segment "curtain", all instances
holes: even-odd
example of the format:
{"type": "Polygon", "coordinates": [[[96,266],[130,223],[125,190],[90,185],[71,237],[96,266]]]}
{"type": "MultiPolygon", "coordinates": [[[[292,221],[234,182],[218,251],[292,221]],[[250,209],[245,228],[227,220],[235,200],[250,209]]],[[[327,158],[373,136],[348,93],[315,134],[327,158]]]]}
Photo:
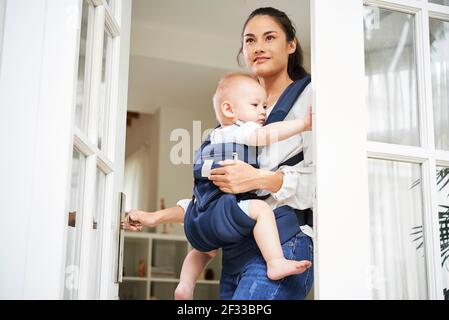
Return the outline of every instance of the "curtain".
{"type": "Polygon", "coordinates": [[[430,19],[430,48],[431,64],[432,86],[432,94],[434,113],[435,137],[436,147],[439,149],[449,150],[449,64],[449,23],[434,19],[430,19]]]}
{"type": "Polygon", "coordinates": [[[414,23],[409,16],[392,14],[387,17],[396,23],[390,22],[394,27],[401,28],[397,41],[389,46],[384,46],[387,41],[393,41],[385,39],[380,35],[374,34],[375,38],[370,41],[375,43],[370,45],[366,39],[365,62],[365,79],[367,91],[366,101],[369,107],[368,130],[368,140],[406,145],[419,145],[419,129],[416,66],[413,33],[414,23]]]}
{"type": "Polygon", "coordinates": [[[423,224],[422,213],[422,191],[420,182],[421,170],[420,165],[380,160],[370,159],[368,163],[370,200],[370,217],[372,244],[371,252],[372,264],[371,276],[374,299],[427,299],[425,260],[424,246],[419,247],[422,240],[413,241],[420,236],[412,234],[423,224]]]}
{"type": "Polygon", "coordinates": [[[155,184],[153,183],[153,179],[151,169],[150,147],[146,144],[142,144],[137,150],[128,156],[125,160],[124,187],[125,194],[127,195],[126,200],[126,210],[135,209],[139,209],[147,211],[152,209],[151,203],[153,199],[152,199],[151,195],[154,191],[155,184]]]}

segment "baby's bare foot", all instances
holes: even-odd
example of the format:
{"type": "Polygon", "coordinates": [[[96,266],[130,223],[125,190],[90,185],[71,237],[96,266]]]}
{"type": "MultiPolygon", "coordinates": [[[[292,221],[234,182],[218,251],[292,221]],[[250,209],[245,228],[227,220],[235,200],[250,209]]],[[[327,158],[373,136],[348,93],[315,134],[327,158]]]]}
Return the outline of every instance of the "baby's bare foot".
{"type": "Polygon", "coordinates": [[[193,300],[193,297],[194,287],[186,282],[180,282],[177,287],[175,291],[175,300],[193,300]]]}
{"type": "Polygon", "coordinates": [[[290,260],[283,258],[278,259],[274,259],[267,262],[267,274],[269,279],[274,280],[279,280],[283,278],[291,275],[298,274],[305,272],[309,268],[310,268],[312,264],[310,261],[304,260],[300,261],[290,260]]]}

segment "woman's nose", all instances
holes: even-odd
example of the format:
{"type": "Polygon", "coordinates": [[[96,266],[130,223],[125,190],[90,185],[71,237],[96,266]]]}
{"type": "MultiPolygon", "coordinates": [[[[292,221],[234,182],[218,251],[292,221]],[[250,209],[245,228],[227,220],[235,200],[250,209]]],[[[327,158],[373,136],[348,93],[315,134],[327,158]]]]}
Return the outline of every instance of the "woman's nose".
{"type": "Polygon", "coordinates": [[[259,41],[255,43],[254,48],[254,53],[257,53],[255,54],[262,52],[264,52],[263,46],[261,42],[259,41]]]}

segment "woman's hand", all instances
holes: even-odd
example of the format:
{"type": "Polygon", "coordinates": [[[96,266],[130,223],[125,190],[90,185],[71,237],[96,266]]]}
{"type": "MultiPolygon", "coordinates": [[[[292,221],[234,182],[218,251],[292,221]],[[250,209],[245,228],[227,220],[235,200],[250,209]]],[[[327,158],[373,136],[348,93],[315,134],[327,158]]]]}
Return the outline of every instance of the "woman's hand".
{"type": "Polygon", "coordinates": [[[155,227],[158,223],[158,216],[156,212],[147,212],[136,209],[133,209],[128,212],[126,216],[121,223],[122,224],[122,228],[127,230],[134,231],[142,231],[143,226],[150,227],[155,227]]]}
{"type": "Polygon", "coordinates": [[[254,181],[258,174],[257,169],[246,163],[238,160],[225,160],[218,163],[223,167],[217,168],[212,170],[209,178],[222,192],[234,194],[248,192],[257,189],[254,181]]]}
{"type": "Polygon", "coordinates": [[[304,123],[305,127],[304,131],[311,131],[312,129],[312,108],[313,107],[309,106],[305,117],[304,119],[304,123]]]}
{"type": "Polygon", "coordinates": [[[276,192],[281,188],[283,180],[283,174],[279,172],[273,172],[257,169],[250,165],[240,160],[226,160],[219,163],[222,167],[212,170],[209,178],[222,192],[235,194],[247,192],[259,189],[264,189],[272,192],[276,192]]]}

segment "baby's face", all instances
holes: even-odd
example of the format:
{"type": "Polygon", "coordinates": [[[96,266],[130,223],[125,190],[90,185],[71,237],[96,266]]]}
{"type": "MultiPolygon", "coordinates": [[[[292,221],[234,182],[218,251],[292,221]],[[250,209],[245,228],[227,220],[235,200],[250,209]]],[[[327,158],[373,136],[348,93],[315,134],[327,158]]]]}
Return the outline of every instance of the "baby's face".
{"type": "Polygon", "coordinates": [[[238,91],[233,100],[234,107],[234,111],[238,119],[243,122],[247,122],[249,121],[256,122],[262,125],[265,123],[266,117],[266,93],[264,89],[261,85],[254,81],[245,81],[240,84],[238,91]]]}

